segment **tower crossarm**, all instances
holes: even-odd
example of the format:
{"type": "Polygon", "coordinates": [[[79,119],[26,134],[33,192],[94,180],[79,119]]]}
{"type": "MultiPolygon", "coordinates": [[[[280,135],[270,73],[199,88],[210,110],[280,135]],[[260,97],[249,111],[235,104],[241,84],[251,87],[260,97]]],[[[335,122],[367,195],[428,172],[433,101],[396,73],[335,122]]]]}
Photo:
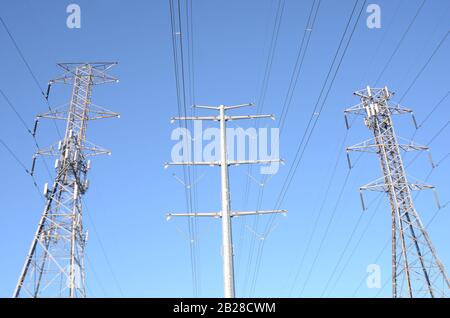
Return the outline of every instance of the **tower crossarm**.
{"type": "MultiPolygon", "coordinates": [[[[94,85],[118,81],[105,72],[118,63],[101,63],[63,63],[57,64],[66,71],[63,76],[51,81],[47,93],[47,99],[50,89],[50,85],[54,83],[64,83],[72,85],[72,94],[66,110],[59,108],[37,116],[37,120],[42,118],[63,119],[67,122],[63,138],[57,143],[45,149],[39,150],[33,158],[32,173],[34,172],[35,161],[38,155],[57,156],[55,163],[56,176],[51,188],[46,184],[44,188],[44,193],[46,204],[39,223],[13,295],[15,297],[86,297],[84,262],[84,254],[87,238],[87,233],[83,226],[83,196],[87,191],[89,184],[87,174],[90,168],[90,161],[88,157],[103,154],[110,154],[109,150],[104,149],[86,140],[88,124],[90,120],[103,118],[118,117],[118,114],[99,107],[92,107],[92,90],[94,85]]],[[[36,121],[33,133],[36,134],[37,122],[36,121]]]]}
{"type": "MultiPolygon", "coordinates": [[[[285,214],[288,212],[285,210],[257,210],[253,211],[232,211],[230,214],[231,217],[250,216],[258,215],[277,214],[285,214]]],[[[221,212],[195,212],[193,213],[167,213],[166,216],[167,220],[169,220],[174,217],[211,217],[218,218],[222,217],[222,216],[221,212]]]]}
{"type": "MultiPolygon", "coordinates": [[[[367,88],[354,93],[360,98],[361,103],[345,111],[346,115],[350,113],[358,115],[364,115],[364,123],[374,136],[370,140],[348,148],[347,151],[363,151],[372,152],[378,155],[383,177],[370,184],[363,186],[360,190],[382,191],[387,193],[391,211],[392,247],[392,297],[446,297],[449,293],[450,283],[444,267],[438,256],[426,230],[414,206],[411,194],[412,190],[435,189],[431,186],[419,183],[409,183],[400,151],[427,150],[429,148],[411,143],[401,144],[395,132],[392,118],[393,114],[413,113],[412,110],[396,105],[392,106],[389,101],[394,94],[386,88],[367,88]]],[[[361,198],[364,208],[364,201],[361,193],[361,198]]]]}
{"type": "Polygon", "coordinates": [[[165,167],[172,165],[179,165],[183,166],[188,165],[220,166],[221,178],[221,212],[191,213],[171,213],[167,214],[167,219],[174,217],[213,217],[221,219],[222,227],[223,276],[224,286],[224,298],[235,298],[234,266],[232,238],[232,224],[231,219],[238,216],[286,213],[287,211],[281,210],[259,211],[232,211],[230,199],[229,176],[228,170],[229,166],[235,166],[243,164],[260,164],[278,162],[283,162],[279,159],[259,160],[229,160],[227,153],[226,123],[233,120],[255,119],[266,118],[274,118],[273,115],[246,115],[230,116],[225,113],[227,111],[250,106],[254,106],[254,104],[242,104],[238,105],[228,106],[223,105],[215,106],[194,105],[193,107],[202,109],[218,111],[218,116],[202,116],[172,117],[171,122],[178,120],[207,120],[218,121],[220,124],[220,160],[216,161],[203,162],[199,161],[187,161],[166,163],[165,167]]]}

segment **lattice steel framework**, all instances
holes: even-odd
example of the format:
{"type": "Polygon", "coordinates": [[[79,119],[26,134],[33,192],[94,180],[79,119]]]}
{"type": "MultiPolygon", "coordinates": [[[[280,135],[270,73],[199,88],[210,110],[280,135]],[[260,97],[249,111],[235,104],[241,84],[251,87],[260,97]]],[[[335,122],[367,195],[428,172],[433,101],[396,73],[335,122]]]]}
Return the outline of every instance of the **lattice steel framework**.
{"type": "Polygon", "coordinates": [[[345,114],[363,115],[365,124],[371,131],[375,138],[346,149],[349,151],[360,151],[377,153],[380,161],[383,178],[360,188],[360,190],[382,191],[387,193],[391,209],[392,231],[392,297],[446,297],[449,293],[449,280],[443,265],[437,255],[430,238],[414,206],[411,194],[411,190],[420,190],[434,187],[422,184],[409,183],[407,177],[401,155],[401,151],[427,150],[427,147],[408,142],[407,144],[399,144],[395,133],[391,115],[412,114],[412,110],[396,105],[391,105],[390,100],[393,94],[386,88],[368,88],[353,93],[361,99],[360,104],[345,110],[345,114]]]}
{"type": "Polygon", "coordinates": [[[51,189],[46,183],[44,192],[46,203],[13,296],[18,297],[86,297],[84,263],[84,254],[88,233],[84,230],[82,222],[83,209],[82,198],[88,188],[87,174],[90,168],[90,162],[89,157],[102,154],[110,154],[110,152],[91,143],[86,140],[88,121],[105,118],[120,117],[117,113],[112,112],[91,103],[92,90],[94,85],[119,81],[105,72],[118,63],[65,63],[57,64],[66,71],[62,76],[54,80],[50,81],[47,96],[53,83],[62,83],[72,85],[72,96],[69,104],[37,116],[34,132],[35,134],[38,121],[42,118],[60,119],[67,121],[64,139],[49,148],[38,151],[33,160],[32,171],[34,171],[36,157],[40,155],[57,156],[55,164],[56,176],[51,189]]]}

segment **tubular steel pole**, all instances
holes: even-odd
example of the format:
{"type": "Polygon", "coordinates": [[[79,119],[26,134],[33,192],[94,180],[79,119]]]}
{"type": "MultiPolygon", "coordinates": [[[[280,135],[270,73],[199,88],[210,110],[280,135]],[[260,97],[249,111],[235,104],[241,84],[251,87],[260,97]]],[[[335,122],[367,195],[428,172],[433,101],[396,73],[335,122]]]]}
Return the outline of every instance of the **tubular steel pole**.
{"type": "Polygon", "coordinates": [[[223,267],[224,283],[224,298],[235,298],[234,278],[234,274],[232,240],[231,218],[230,207],[229,183],[228,178],[227,146],[226,139],[225,105],[220,105],[220,123],[221,169],[221,190],[222,212],[221,210],[222,222],[223,267]]]}

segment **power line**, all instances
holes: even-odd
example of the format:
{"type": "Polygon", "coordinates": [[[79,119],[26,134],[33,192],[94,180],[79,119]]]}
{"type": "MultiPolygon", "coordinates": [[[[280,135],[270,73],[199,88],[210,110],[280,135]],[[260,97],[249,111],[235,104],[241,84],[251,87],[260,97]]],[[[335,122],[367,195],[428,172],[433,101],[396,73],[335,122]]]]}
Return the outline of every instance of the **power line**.
{"type": "MultiPolygon", "coordinates": [[[[187,62],[189,78],[188,84],[189,92],[189,99],[190,105],[194,105],[196,100],[195,89],[195,70],[194,47],[194,39],[193,16],[193,0],[189,0],[189,4],[190,5],[186,4],[186,20],[187,28],[186,28],[188,48],[188,64],[187,62]]],[[[197,220],[193,220],[195,229],[194,232],[196,248],[195,254],[196,258],[196,263],[198,274],[197,284],[198,294],[201,295],[201,274],[200,251],[198,235],[199,231],[199,226],[197,220]]],[[[198,210],[198,193],[196,184],[197,176],[197,167],[193,166],[192,169],[192,182],[191,186],[193,194],[193,206],[194,210],[198,210]]],[[[195,108],[191,108],[191,112],[195,117],[196,110],[195,108]]]]}
{"type": "MultiPolygon", "coordinates": [[[[448,95],[448,92],[439,102],[437,105],[436,104],[422,123],[423,124],[439,106],[445,99],[448,95]]],[[[388,65],[392,59],[393,56],[397,51],[400,45],[403,41],[406,34],[404,34],[396,49],[392,55],[388,62],[385,66],[382,72],[379,77],[378,76],[377,82],[388,65]]],[[[423,2],[421,6],[419,8],[411,23],[410,24],[406,33],[408,32],[415,20],[418,14],[423,6],[424,2],[423,2]]],[[[332,275],[328,281],[324,291],[322,292],[324,293],[331,280],[333,275],[336,270],[339,263],[340,263],[341,259],[340,259],[338,263],[336,265],[332,275]]],[[[348,241],[343,253],[341,254],[341,258],[345,252],[351,239],[353,235],[353,231],[350,237],[349,241],[348,241]]],[[[409,86],[411,87],[423,71],[424,68],[422,68],[421,72],[419,72],[412,84],[409,86]]],[[[433,52],[432,56],[435,54],[439,47],[438,45],[438,48],[433,52]]],[[[425,65],[429,65],[428,64],[432,57],[430,57],[430,58],[425,65]]],[[[442,132],[443,128],[439,131],[438,135],[442,132]]],[[[406,96],[407,91],[404,95],[403,97],[406,96]]],[[[414,158],[415,160],[418,156],[418,155],[414,158]]],[[[342,273],[342,271],[340,275],[341,277],[342,273]]],[[[359,224],[359,219],[358,222],[359,224]]]]}
{"type": "MultiPolygon", "coordinates": [[[[99,63],[63,63],[57,64],[73,76],[51,82],[72,83],[73,87],[70,106],[67,112],[67,125],[65,137],[58,148],[51,148],[39,151],[39,155],[60,156],[55,165],[57,172],[52,188],[45,186],[45,207],[43,211],[13,294],[14,298],[23,296],[34,297],[86,297],[84,263],[84,254],[87,237],[82,225],[83,206],[81,198],[85,193],[89,185],[87,174],[90,169],[90,161],[87,157],[110,153],[110,151],[97,146],[86,145],[86,130],[89,120],[118,117],[118,114],[102,109],[101,113],[90,107],[93,85],[117,82],[116,78],[109,75],[105,72],[118,63],[112,62],[99,63]],[[59,280],[64,277],[68,279],[66,284],[60,284],[59,280]]],[[[52,118],[59,117],[55,113],[40,114],[40,118],[52,118]]]]}
{"type": "Polygon", "coordinates": [[[0,17],[0,21],[12,42],[18,53],[21,59],[25,65],[33,80],[36,85],[39,89],[43,97],[46,98],[46,95],[43,90],[36,76],[30,66],[18,44],[9,29],[1,16],[0,17]]]}
{"type": "Polygon", "coordinates": [[[344,191],[350,176],[350,170],[349,170],[345,177],[340,191],[334,207],[330,218],[327,224],[325,231],[319,244],[319,248],[318,248],[315,256],[308,272],[306,279],[300,292],[300,296],[302,295],[305,289],[313,271],[315,267],[314,266],[317,261],[321,251],[324,243],[331,227],[331,225],[334,219],[339,205],[343,196],[344,191]]]}
{"type": "Polygon", "coordinates": [[[321,295],[321,297],[323,297],[328,288],[328,287],[332,280],[346,252],[352,241],[354,236],[356,233],[363,218],[364,214],[360,213],[356,223],[353,228],[347,240],[342,252],[338,254],[340,255],[333,269],[329,278],[326,283],[321,295]]]}
{"type": "Polygon", "coordinates": [[[6,150],[16,162],[24,171],[27,175],[29,175],[33,183],[33,185],[37,192],[40,198],[43,198],[42,193],[37,183],[35,178],[26,167],[23,163],[7,144],[2,140],[4,139],[0,139],[0,142],[6,150]]]}
{"type": "MultiPolygon", "coordinates": [[[[352,258],[353,255],[358,246],[369,227],[370,221],[366,227],[363,231],[358,241],[341,271],[335,283],[335,286],[347,267],[352,258]]],[[[449,153],[442,158],[432,167],[424,181],[425,182],[427,182],[433,171],[443,163],[441,162],[443,162],[450,157],[450,153],[449,153]]],[[[374,262],[375,263],[377,262],[379,258],[386,248],[390,240],[388,239],[385,245],[380,253],[374,262]]],[[[358,286],[358,288],[354,291],[353,296],[356,294],[364,281],[364,277],[358,286]]],[[[405,166],[408,167],[419,157],[417,156],[415,157],[405,166]]],[[[437,214],[439,210],[439,208],[435,213],[431,219],[432,220],[434,219],[437,214]]],[[[416,200],[420,194],[422,192],[419,192],[414,198],[414,200],[416,200]]],[[[378,206],[376,210],[377,212],[378,208],[378,206]]]]}
{"type": "Polygon", "coordinates": [[[389,57],[387,62],[383,68],[375,81],[375,86],[376,86],[383,75],[392,61],[394,57],[400,48],[415,22],[427,0],[423,0],[409,24],[396,46],[394,50],[389,57]]]}
{"type": "Polygon", "coordinates": [[[33,133],[26,123],[24,119],[23,118],[9,99],[5,94],[2,89],[0,89],[0,93],[6,102],[7,104],[15,114],[23,126],[27,131],[29,134],[33,135],[33,133]]]}
{"type": "Polygon", "coordinates": [[[370,226],[377,213],[379,210],[382,201],[381,198],[381,193],[379,196],[378,203],[370,218],[358,239],[352,250],[339,274],[331,288],[329,292],[330,295],[334,290],[340,280],[348,265],[353,258],[353,256],[362,241],[362,240],[370,226]]]}
{"type": "MultiPolygon", "coordinates": [[[[323,289],[322,296],[323,296],[334,275],[341,260],[349,245],[354,232],[359,223],[359,218],[358,221],[354,228],[350,237],[342,253],[340,253],[341,256],[338,262],[337,262],[324,290],[323,289]]],[[[425,118],[420,125],[418,125],[419,128],[428,120],[438,107],[439,107],[449,94],[450,92],[447,93],[432,109],[425,118]]],[[[442,133],[444,129],[448,126],[449,122],[447,122],[438,132],[427,144],[427,146],[442,133]]],[[[351,255],[343,269],[340,273],[334,285],[335,286],[342,275],[345,268],[350,260],[351,255]]],[[[365,229],[354,249],[351,253],[352,256],[356,248],[359,244],[366,230],[365,229]]],[[[408,163],[407,167],[411,165],[418,157],[420,153],[414,157],[412,161],[408,163]]]]}
{"type": "Polygon", "coordinates": [[[292,102],[293,94],[296,88],[297,84],[302,68],[305,56],[308,49],[309,44],[311,36],[315,23],[319,9],[321,4],[321,0],[317,0],[317,7],[316,5],[316,0],[314,0],[311,7],[308,18],[302,38],[301,42],[292,74],[290,80],[288,88],[284,101],[280,117],[280,122],[279,126],[281,131],[284,127],[285,120],[292,102]],[[303,48],[305,42],[304,50],[303,48]]]}
{"type": "Polygon", "coordinates": [[[278,37],[284,10],[285,4],[285,0],[279,0],[277,9],[275,22],[270,44],[268,55],[264,69],[264,73],[261,90],[259,97],[256,103],[257,107],[256,113],[258,114],[262,111],[264,104],[269,82],[270,77],[272,69],[273,60],[278,41],[278,37]]]}
{"type": "Polygon", "coordinates": [[[28,169],[24,164],[11,149],[1,138],[0,141],[0,142],[4,147],[7,151],[9,153],[28,175],[31,175],[30,171],[28,169]]]}
{"type": "Polygon", "coordinates": [[[443,105],[442,104],[447,98],[450,94],[450,91],[447,91],[447,92],[439,101],[431,110],[420,123],[418,126],[420,129],[424,124],[424,123],[428,121],[431,116],[432,116],[439,106],[443,105]]]}
{"type": "MultiPolygon", "coordinates": [[[[284,182],[275,206],[278,207],[284,201],[287,191],[291,184],[311,137],[321,113],[325,105],[332,87],[344,58],[348,49],[363,10],[365,6],[366,0],[362,4],[352,29],[339,59],[338,57],[354,16],[359,0],[356,0],[353,7],[345,28],[334,56],[325,80],[306,128],[297,149],[295,157],[284,182]],[[329,81],[331,75],[331,79],[327,91],[326,86],[329,81]],[[336,61],[338,61],[336,67],[335,66],[336,61]],[[312,123],[311,131],[309,129],[312,123]],[[334,68],[334,74],[332,75],[333,70],[334,68]],[[326,92],[324,96],[325,89],[326,92]]],[[[265,234],[271,227],[275,218],[272,216],[266,226],[265,234]]]]}
{"type": "MultiPolygon", "coordinates": [[[[317,228],[319,219],[322,214],[323,209],[329,195],[330,189],[335,177],[338,164],[339,164],[340,160],[341,149],[343,149],[347,139],[348,135],[348,130],[344,137],[340,147],[337,151],[336,158],[332,173],[325,192],[324,197],[321,201],[322,203],[319,212],[316,216],[314,223],[313,228],[311,232],[305,249],[298,266],[290,289],[289,296],[292,294],[295,285],[297,281],[302,267],[305,259],[308,252],[317,228]]],[[[399,10],[401,2],[400,2],[395,11],[394,16],[391,22],[386,30],[383,38],[378,44],[377,48],[372,57],[372,64],[382,43],[392,24],[399,10]]],[[[350,125],[351,127],[352,125],[356,118],[355,117],[350,125]]],[[[364,79],[366,76],[364,74],[364,79]]],[[[360,157],[356,160],[358,161],[360,157]]],[[[367,74],[367,67],[366,72],[367,74]]]]}
{"type": "Polygon", "coordinates": [[[124,297],[124,294],[121,286],[114,271],[108,256],[107,255],[106,250],[103,244],[103,242],[100,235],[90,214],[88,211],[90,211],[87,206],[83,198],[83,204],[86,208],[85,211],[91,224],[100,247],[103,255],[105,259],[109,270],[118,290],[122,297],[124,297]]]}
{"type": "MultiPolygon", "coordinates": [[[[12,33],[9,29],[2,17],[0,15],[0,21],[8,35],[26,68],[28,72],[32,78],[35,84],[39,90],[42,96],[43,97],[47,107],[50,112],[54,112],[48,100],[48,95],[44,93],[44,92],[41,85],[40,85],[38,80],[29,63],[25,57],[22,51],[14,37],[12,33]]],[[[54,126],[57,132],[60,139],[62,139],[62,136],[60,131],[57,125],[55,120],[53,119],[54,126]]]]}
{"type": "Polygon", "coordinates": [[[258,211],[231,211],[229,179],[229,174],[228,170],[229,166],[245,164],[252,164],[277,162],[281,161],[277,159],[261,160],[229,160],[227,154],[227,149],[226,124],[228,121],[248,119],[265,118],[271,118],[273,115],[256,115],[234,116],[226,115],[226,111],[249,106],[253,106],[253,104],[242,104],[238,105],[228,106],[223,105],[217,106],[203,106],[195,105],[194,107],[212,110],[216,110],[220,116],[186,117],[173,117],[171,121],[180,120],[197,120],[220,121],[220,161],[189,161],[183,160],[176,162],[166,163],[167,166],[172,165],[195,165],[220,166],[221,178],[221,212],[191,213],[168,213],[167,216],[170,220],[171,217],[210,217],[221,218],[222,226],[222,243],[223,263],[224,295],[225,298],[235,298],[234,260],[232,242],[232,226],[231,217],[263,214],[282,213],[288,212],[283,210],[258,211]]]}
{"type": "Polygon", "coordinates": [[[344,144],[345,145],[348,135],[348,131],[347,131],[341,143],[339,143],[337,153],[335,164],[333,166],[330,179],[326,187],[324,197],[321,201],[321,205],[320,206],[319,211],[316,215],[312,229],[310,234],[304,251],[296,270],[294,278],[292,281],[291,286],[289,293],[289,297],[291,296],[294,288],[298,280],[304,261],[309,250],[314,236],[316,232],[320,217],[321,217],[322,213],[333,183],[337,170],[339,164],[341,159],[341,155],[344,144]]]}
{"type": "MultiPolygon", "coordinates": [[[[424,293],[432,298],[441,294],[445,296],[446,292],[436,285],[435,279],[439,278],[448,288],[449,282],[444,267],[438,258],[431,241],[414,206],[411,190],[430,188],[426,185],[418,185],[414,189],[414,184],[408,183],[401,153],[402,146],[398,144],[391,117],[392,114],[403,114],[412,113],[412,110],[397,106],[391,106],[390,101],[392,94],[387,88],[381,89],[372,89],[368,86],[365,90],[360,90],[354,93],[360,98],[361,103],[345,110],[345,114],[365,115],[364,122],[374,136],[375,144],[371,142],[360,144],[347,148],[348,151],[373,152],[374,147],[379,158],[383,174],[383,183],[376,181],[360,188],[362,190],[381,191],[387,193],[389,198],[392,223],[392,292],[394,298],[405,296],[412,297],[424,293]],[[420,284],[424,284],[426,289],[421,288],[420,284]],[[397,245],[401,247],[397,249],[397,245]]],[[[427,150],[427,147],[416,147],[412,146],[412,150],[427,150]]]]}
{"type": "Polygon", "coordinates": [[[425,70],[435,55],[439,50],[447,38],[450,33],[450,29],[449,31],[447,31],[434,50],[431,55],[416,75],[411,83],[401,97],[399,101],[399,103],[401,103],[405,97],[407,95],[418,79],[422,74],[425,70]]]}
{"type": "Polygon", "coordinates": [[[326,86],[333,70],[334,65],[337,60],[340,51],[354,14],[356,10],[359,0],[356,0],[350,16],[347,22],[345,30],[342,36],[331,65],[313,110],[306,128],[297,149],[294,160],[290,168],[277,201],[277,206],[283,201],[289,187],[297,170],[317,123],[321,113],[325,105],[330,92],[343,60],[345,56],[364,7],[366,0],[362,5],[357,18],[344,49],[333,75],[331,81],[325,94],[326,86]],[[312,129],[307,134],[311,124],[312,122],[312,129]],[[319,105],[323,95],[324,97],[320,106],[319,105]]]}
{"type": "MultiPolygon", "coordinates": [[[[169,0],[169,6],[171,22],[172,51],[173,55],[174,66],[177,95],[178,116],[187,115],[187,103],[185,79],[185,74],[182,25],[181,20],[181,5],[179,0],[177,2],[177,7],[175,10],[174,0],[169,0]],[[179,44],[180,54],[178,54],[177,34],[180,38],[179,44]]],[[[188,228],[190,240],[189,244],[190,248],[191,272],[194,294],[196,297],[198,294],[197,258],[196,247],[198,243],[195,234],[197,220],[188,218],[188,228]]],[[[192,194],[191,187],[185,187],[184,191],[185,191],[186,204],[189,211],[192,211],[192,194]]],[[[190,185],[191,183],[190,167],[183,167],[183,178],[186,183],[190,185]]],[[[187,129],[187,123],[184,123],[185,127],[183,128],[187,129]]]]}
{"type": "MultiPolygon", "coordinates": [[[[282,131],[284,126],[286,116],[289,110],[292,100],[293,93],[295,89],[302,69],[303,63],[309,44],[311,36],[315,23],[321,2],[314,0],[312,3],[304,29],[302,39],[298,50],[293,72],[292,72],[289,83],[288,90],[285,97],[280,119],[279,129],[282,131]]],[[[264,248],[265,238],[259,241],[256,259],[250,292],[253,293],[256,287],[256,284],[262,259],[262,253],[264,248]]],[[[263,199],[264,193],[264,189],[263,187],[259,189],[258,195],[257,204],[260,205],[263,199]]],[[[269,231],[272,227],[272,223],[269,229],[268,227],[262,237],[267,237],[269,231]]],[[[267,175],[263,177],[262,184],[266,185],[267,175]]],[[[258,216],[255,221],[254,227],[257,226],[258,216]]],[[[252,242],[253,244],[256,238],[252,237],[252,242]]],[[[247,267],[250,268],[250,262],[247,267]]],[[[247,275],[247,279],[251,276],[247,275]]]]}
{"type": "MultiPolygon", "coordinates": [[[[274,24],[272,29],[270,42],[261,85],[261,89],[259,93],[259,97],[255,98],[257,106],[256,114],[260,114],[263,108],[268,87],[270,77],[272,70],[273,61],[279,37],[279,32],[283,16],[285,5],[285,0],[279,0],[276,11],[274,24]]],[[[250,252],[247,261],[245,281],[243,288],[244,292],[246,288],[250,276],[249,274],[254,252],[255,238],[252,236],[249,243],[249,250],[250,252]]],[[[249,165],[247,169],[247,176],[243,193],[244,193],[244,201],[243,206],[245,210],[247,206],[251,188],[250,185],[250,176],[252,173],[252,165],[249,165]]],[[[246,229],[247,219],[245,217],[240,230],[238,245],[238,249],[242,245],[243,233],[246,229]]],[[[259,214],[253,219],[253,228],[257,229],[257,226],[259,222],[259,214]]],[[[257,202],[261,194],[261,189],[259,189],[257,202]]],[[[255,121],[256,127],[258,127],[259,123],[257,119],[255,121]]],[[[240,266],[240,262],[237,263],[238,267],[240,266]]]]}
{"type": "MultiPolygon", "coordinates": [[[[3,97],[7,104],[12,110],[23,126],[26,131],[30,134],[33,139],[35,147],[37,150],[41,149],[37,140],[36,135],[36,130],[37,126],[34,127],[34,131],[31,130],[28,126],[20,113],[18,112],[16,107],[6,95],[3,90],[0,89],[0,94],[3,97]]],[[[53,178],[49,168],[47,162],[44,157],[43,161],[46,170],[50,178],[53,178]]],[[[34,174],[33,168],[31,172],[30,170],[30,175],[34,174]]]]}
{"type": "MultiPolygon", "coordinates": [[[[100,280],[96,270],[89,258],[88,254],[85,255],[85,257],[88,265],[93,274],[94,278],[97,282],[97,283],[101,290],[103,294],[103,295],[107,297],[107,293],[103,285],[100,280]]],[[[88,292],[92,295],[90,291],[86,285],[86,289],[88,289],[88,292]]]]}

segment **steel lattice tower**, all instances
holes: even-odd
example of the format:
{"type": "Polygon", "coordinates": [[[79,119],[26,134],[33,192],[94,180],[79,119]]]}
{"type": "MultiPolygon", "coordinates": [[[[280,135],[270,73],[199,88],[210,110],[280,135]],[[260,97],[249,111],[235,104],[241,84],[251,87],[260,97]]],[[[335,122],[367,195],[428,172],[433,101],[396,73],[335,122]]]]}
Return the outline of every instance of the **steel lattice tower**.
{"type": "Polygon", "coordinates": [[[383,177],[376,181],[360,188],[360,190],[382,191],[387,193],[391,209],[392,231],[392,297],[446,297],[449,293],[449,280],[443,265],[437,255],[430,238],[414,206],[411,194],[411,190],[419,190],[432,187],[428,185],[409,183],[407,177],[401,155],[401,151],[428,150],[425,146],[416,145],[411,142],[404,144],[399,144],[395,133],[391,115],[412,114],[412,110],[396,105],[390,105],[389,101],[393,94],[386,88],[368,88],[355,92],[356,96],[360,97],[361,103],[346,110],[345,114],[365,115],[365,125],[371,130],[374,138],[354,146],[347,148],[347,151],[360,151],[377,153],[380,161],[383,177]]]}
{"type": "Polygon", "coordinates": [[[52,83],[72,84],[72,96],[69,104],[62,107],[37,116],[34,132],[36,131],[37,123],[40,118],[46,118],[66,120],[66,128],[64,138],[57,144],[43,150],[39,150],[34,157],[32,171],[34,170],[36,155],[58,156],[55,163],[56,175],[53,185],[50,189],[46,184],[44,192],[46,201],[45,207],[27,256],[14,293],[13,297],[86,297],[84,265],[84,254],[88,233],[84,230],[82,222],[83,209],[82,198],[88,188],[87,174],[90,167],[89,157],[101,154],[111,154],[108,150],[98,147],[86,140],[86,129],[89,121],[103,118],[118,117],[119,115],[91,103],[93,85],[117,82],[117,79],[105,73],[117,63],[105,63],[65,63],[57,64],[66,71],[62,76],[49,82],[47,97],[52,83]]]}

